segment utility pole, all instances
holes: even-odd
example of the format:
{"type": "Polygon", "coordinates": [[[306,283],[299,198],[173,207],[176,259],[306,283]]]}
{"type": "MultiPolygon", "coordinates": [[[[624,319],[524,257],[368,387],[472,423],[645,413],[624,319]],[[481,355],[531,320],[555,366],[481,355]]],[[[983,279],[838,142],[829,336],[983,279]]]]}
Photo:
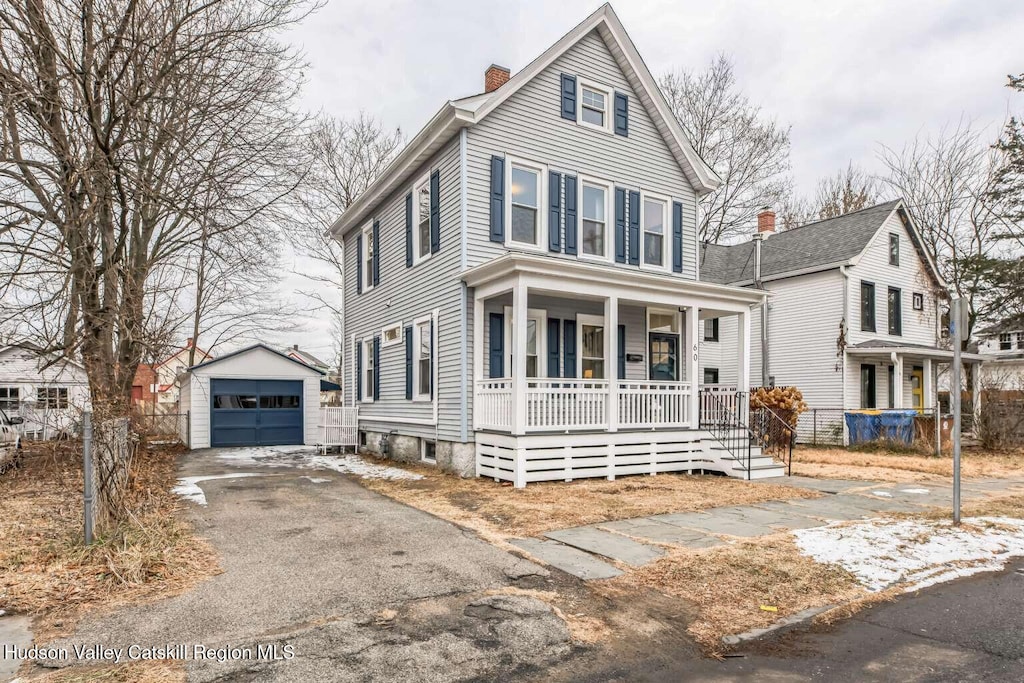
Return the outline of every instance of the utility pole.
{"type": "Polygon", "coordinates": [[[961,412],[961,382],[962,366],[961,357],[962,335],[966,331],[967,313],[966,299],[961,298],[951,300],[950,319],[950,330],[953,346],[952,384],[950,393],[951,407],[953,414],[953,457],[954,461],[953,474],[953,525],[960,525],[961,501],[961,470],[960,472],[962,419],[961,412]]]}

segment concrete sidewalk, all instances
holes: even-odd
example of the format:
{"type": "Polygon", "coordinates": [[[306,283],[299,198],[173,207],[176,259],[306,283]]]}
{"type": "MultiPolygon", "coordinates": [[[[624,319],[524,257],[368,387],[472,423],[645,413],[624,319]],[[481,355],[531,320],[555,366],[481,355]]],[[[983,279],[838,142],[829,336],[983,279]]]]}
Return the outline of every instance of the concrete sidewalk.
{"type": "MultiPolygon", "coordinates": [[[[520,539],[513,542],[548,564],[584,579],[606,578],[621,573],[607,559],[633,566],[645,565],[665,554],[656,544],[671,544],[694,549],[708,548],[736,538],[754,538],[786,531],[822,526],[833,522],[872,518],[894,512],[914,512],[936,507],[952,508],[952,486],[913,483],[900,484],[855,480],[818,479],[803,477],[788,477],[786,484],[825,493],[821,498],[771,502],[753,505],[727,506],[699,512],[660,515],[602,523],[550,532],[543,543],[530,539],[520,539]],[[591,554],[589,559],[579,557],[581,551],[591,554]]],[[[985,498],[993,493],[1024,492],[1024,480],[985,479],[966,481],[961,488],[964,502],[985,498]]]]}

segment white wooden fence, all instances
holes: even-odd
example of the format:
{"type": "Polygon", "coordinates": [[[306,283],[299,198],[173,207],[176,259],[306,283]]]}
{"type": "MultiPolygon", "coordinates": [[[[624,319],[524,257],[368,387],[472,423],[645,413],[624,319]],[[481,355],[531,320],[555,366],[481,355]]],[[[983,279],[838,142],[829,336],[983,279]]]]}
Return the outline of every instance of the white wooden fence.
{"type": "Polygon", "coordinates": [[[320,432],[318,446],[325,450],[329,447],[344,446],[356,446],[358,442],[358,408],[350,407],[320,407],[320,432]]]}

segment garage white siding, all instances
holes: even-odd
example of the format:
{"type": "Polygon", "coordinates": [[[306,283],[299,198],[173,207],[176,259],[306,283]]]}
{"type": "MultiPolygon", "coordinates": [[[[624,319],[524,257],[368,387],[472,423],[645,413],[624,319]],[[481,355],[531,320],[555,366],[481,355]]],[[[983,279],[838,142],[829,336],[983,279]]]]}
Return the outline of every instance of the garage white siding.
{"type": "Polygon", "coordinates": [[[195,449],[210,448],[210,383],[211,379],[278,380],[303,381],[303,428],[305,445],[315,445],[318,439],[320,407],[319,394],[321,374],[315,369],[304,366],[262,346],[257,346],[191,369],[187,377],[188,389],[182,391],[182,409],[190,413],[190,432],[189,447],[195,449]]]}

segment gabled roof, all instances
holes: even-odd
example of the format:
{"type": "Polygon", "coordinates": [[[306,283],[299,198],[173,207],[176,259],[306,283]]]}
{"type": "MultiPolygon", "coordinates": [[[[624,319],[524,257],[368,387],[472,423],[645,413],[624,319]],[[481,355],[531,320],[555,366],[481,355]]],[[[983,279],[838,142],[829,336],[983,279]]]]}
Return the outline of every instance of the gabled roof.
{"type": "Polygon", "coordinates": [[[290,362],[294,363],[321,375],[325,375],[325,372],[287,355],[262,343],[257,343],[218,357],[197,364],[189,367],[186,371],[192,371],[196,369],[209,366],[220,362],[249,352],[255,350],[261,349],[281,357],[290,362]]]}
{"type": "Polygon", "coordinates": [[[286,355],[298,357],[296,359],[314,367],[327,367],[329,365],[312,354],[304,350],[291,347],[283,350],[286,355]]]}
{"type": "Polygon", "coordinates": [[[598,30],[642,104],[646,109],[697,193],[703,195],[717,188],[722,182],[713,169],[696,153],[678,122],[671,112],[669,104],[611,6],[605,3],[499,88],[489,93],[483,93],[447,102],[378,178],[347,209],[328,231],[337,237],[364,221],[370,212],[396,188],[402,185],[428,159],[453,137],[459,129],[477,124],[594,29],[598,30]]]}
{"type": "MultiPolygon", "coordinates": [[[[774,234],[762,242],[762,279],[771,279],[827,270],[856,262],[894,211],[898,211],[925,266],[940,287],[946,287],[934,263],[923,246],[921,235],[903,205],[902,200],[897,199],[836,217],[797,227],[774,234]]],[[[735,245],[705,244],[701,246],[701,279],[722,284],[751,284],[754,277],[754,242],[749,240],[735,245]]]]}

